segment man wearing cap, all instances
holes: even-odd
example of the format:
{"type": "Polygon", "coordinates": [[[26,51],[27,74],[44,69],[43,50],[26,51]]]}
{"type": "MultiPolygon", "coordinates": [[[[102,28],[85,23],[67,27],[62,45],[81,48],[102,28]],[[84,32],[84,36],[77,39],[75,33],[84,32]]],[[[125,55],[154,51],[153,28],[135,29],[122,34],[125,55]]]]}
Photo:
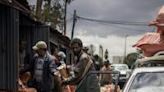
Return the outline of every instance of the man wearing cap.
{"type": "Polygon", "coordinates": [[[38,41],[34,47],[33,45],[33,50],[37,52],[37,55],[35,55],[33,61],[30,66],[26,71],[30,71],[32,75],[32,82],[31,86],[35,87],[36,88],[38,92],[52,92],[53,88],[53,85],[54,75],[57,74],[56,66],[55,61],[56,60],[54,56],[50,55],[48,51],[47,50],[47,44],[43,41],[38,41]]]}
{"type": "Polygon", "coordinates": [[[63,80],[63,85],[72,84],[76,86],[76,91],[74,92],[100,92],[100,89],[98,83],[97,74],[92,74],[88,76],[87,75],[93,70],[95,70],[95,68],[92,60],[89,55],[82,50],[83,49],[83,45],[81,40],[77,38],[76,38],[71,41],[71,47],[74,54],[74,58],[75,58],[73,62],[73,69],[72,67],[74,74],[64,81],[63,80]]]}

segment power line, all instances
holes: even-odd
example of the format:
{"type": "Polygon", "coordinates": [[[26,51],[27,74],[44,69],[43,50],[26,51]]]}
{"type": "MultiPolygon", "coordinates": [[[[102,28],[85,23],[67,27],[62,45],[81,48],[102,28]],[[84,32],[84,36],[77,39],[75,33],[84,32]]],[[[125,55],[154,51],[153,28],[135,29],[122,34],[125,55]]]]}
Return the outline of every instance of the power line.
{"type": "MultiPolygon", "coordinates": [[[[113,23],[106,23],[106,22],[104,23],[104,22],[98,22],[96,21],[96,22],[95,21],[91,21],[91,22],[94,22],[102,25],[112,25],[108,27],[111,27],[117,30],[117,29],[120,29],[125,31],[125,30],[131,30],[131,33],[132,31],[136,31],[136,32],[141,33],[141,32],[154,32],[155,29],[154,28],[150,28],[149,26],[146,25],[146,22],[144,23],[144,22],[135,22],[135,23],[142,23],[142,24],[145,24],[144,26],[142,25],[142,29],[141,29],[141,26],[138,26],[139,25],[135,26],[135,25],[122,25],[122,24],[113,24],[113,23]],[[143,26],[145,29],[143,29],[143,26]],[[138,27],[140,27],[139,29],[138,27]],[[149,27],[149,30],[148,27],[149,27]],[[146,26],[145,25],[146,25],[146,26]]],[[[82,21],[87,21],[82,19],[82,21]]],[[[121,22],[123,22],[122,20],[121,22]]],[[[127,22],[127,21],[126,21],[127,22]]],[[[134,23],[134,22],[133,23],[134,23]]],[[[112,30],[113,30],[113,29],[112,30]]]]}
{"type": "MultiPolygon", "coordinates": [[[[108,23],[104,22],[106,23],[102,22],[99,22],[95,21],[97,22],[94,21],[90,21],[93,22],[98,23],[99,24],[107,26],[105,25],[107,25],[110,27],[118,29],[126,30],[130,30],[140,32],[152,32],[155,30],[151,28],[147,29],[149,26],[143,26],[141,27],[143,28],[141,29],[137,28],[140,27],[142,26],[139,26],[127,25],[118,24],[108,23]],[[145,28],[145,29],[144,31],[143,27],[145,28]],[[109,25],[110,25],[111,26],[109,26],[109,25]]],[[[143,22],[137,22],[138,23],[145,23],[143,22]]],[[[81,19],[83,20],[81,21],[87,21],[85,20],[81,19]]],[[[146,25],[146,23],[144,24],[146,25]]],[[[135,23],[136,23],[136,22],[135,22],[135,23]]]]}
{"type": "Polygon", "coordinates": [[[105,23],[110,24],[114,24],[125,25],[138,26],[148,26],[148,23],[144,22],[136,22],[122,21],[117,21],[105,20],[101,20],[88,18],[83,17],[79,16],[76,16],[78,20],[79,19],[93,22],[105,23]]]}

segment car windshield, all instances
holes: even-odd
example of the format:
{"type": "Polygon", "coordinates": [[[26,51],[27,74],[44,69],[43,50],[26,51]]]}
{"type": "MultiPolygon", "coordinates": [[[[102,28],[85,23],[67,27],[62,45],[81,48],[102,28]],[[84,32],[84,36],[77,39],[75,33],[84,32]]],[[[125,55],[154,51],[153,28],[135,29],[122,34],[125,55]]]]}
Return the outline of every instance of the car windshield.
{"type": "Polygon", "coordinates": [[[115,70],[127,70],[128,68],[128,66],[124,65],[115,65],[111,67],[115,70]]]}
{"type": "Polygon", "coordinates": [[[164,77],[164,72],[158,72],[156,73],[141,73],[137,74],[133,81],[131,86],[130,87],[129,91],[127,92],[164,92],[164,79],[163,75],[164,77]]]}

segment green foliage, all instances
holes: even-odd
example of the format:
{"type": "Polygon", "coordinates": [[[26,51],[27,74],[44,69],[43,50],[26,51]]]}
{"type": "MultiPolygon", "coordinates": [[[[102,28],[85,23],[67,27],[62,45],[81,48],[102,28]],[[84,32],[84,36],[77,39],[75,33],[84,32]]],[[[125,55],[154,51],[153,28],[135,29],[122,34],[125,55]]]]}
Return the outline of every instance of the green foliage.
{"type": "Polygon", "coordinates": [[[101,67],[102,65],[103,67],[103,59],[97,54],[96,54],[94,56],[93,55],[94,61],[98,61],[101,67]]]}
{"type": "Polygon", "coordinates": [[[51,0],[46,1],[48,0],[46,0],[44,3],[42,14],[41,20],[44,22],[46,22],[50,23],[52,27],[56,28],[58,26],[62,31],[63,25],[63,21],[64,11],[63,13],[64,8],[63,8],[61,3],[57,0],[56,0],[52,2],[51,1],[51,0]]]}
{"type": "Polygon", "coordinates": [[[108,59],[108,50],[106,49],[104,57],[106,59],[108,59]]]}
{"type": "MultiPolygon", "coordinates": [[[[64,15],[65,15],[64,11],[65,7],[64,5],[65,3],[69,4],[74,0],[43,0],[41,14],[40,18],[37,20],[39,20],[46,23],[50,24],[52,27],[57,28],[57,27],[61,29],[59,30],[63,30],[64,22],[64,15]]],[[[34,8],[33,10],[35,12],[36,12],[34,8]]],[[[35,16],[37,17],[36,14],[35,16]]]]}
{"type": "Polygon", "coordinates": [[[92,44],[90,44],[88,53],[92,55],[93,57],[95,50],[96,52],[96,47],[92,44]]]}
{"type": "Polygon", "coordinates": [[[138,53],[134,52],[133,53],[129,53],[124,60],[124,63],[128,65],[129,66],[133,65],[137,59],[139,55],[138,53]]]}

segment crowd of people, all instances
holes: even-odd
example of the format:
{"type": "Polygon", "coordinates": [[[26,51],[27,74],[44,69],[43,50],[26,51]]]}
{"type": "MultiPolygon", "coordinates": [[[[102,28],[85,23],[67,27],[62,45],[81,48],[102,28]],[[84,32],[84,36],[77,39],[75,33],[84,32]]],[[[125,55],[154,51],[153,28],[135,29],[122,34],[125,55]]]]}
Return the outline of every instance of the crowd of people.
{"type": "Polygon", "coordinates": [[[72,65],[68,68],[65,62],[66,55],[64,52],[60,51],[52,51],[51,54],[48,50],[47,44],[43,41],[39,41],[32,47],[34,54],[32,58],[33,59],[27,59],[25,55],[20,53],[25,53],[22,48],[20,50],[19,79],[19,91],[22,92],[94,92],[100,92],[100,86],[111,84],[112,84],[112,77],[110,76],[93,74],[89,75],[91,71],[111,71],[110,64],[109,60],[105,62],[104,65],[100,65],[100,63],[95,63],[97,62],[91,55],[87,53],[87,49],[85,48],[84,50],[83,44],[81,40],[77,38],[75,38],[70,42],[70,47],[73,53],[73,58],[72,65]],[[100,83],[99,79],[100,80],[102,81],[100,83]]]}

